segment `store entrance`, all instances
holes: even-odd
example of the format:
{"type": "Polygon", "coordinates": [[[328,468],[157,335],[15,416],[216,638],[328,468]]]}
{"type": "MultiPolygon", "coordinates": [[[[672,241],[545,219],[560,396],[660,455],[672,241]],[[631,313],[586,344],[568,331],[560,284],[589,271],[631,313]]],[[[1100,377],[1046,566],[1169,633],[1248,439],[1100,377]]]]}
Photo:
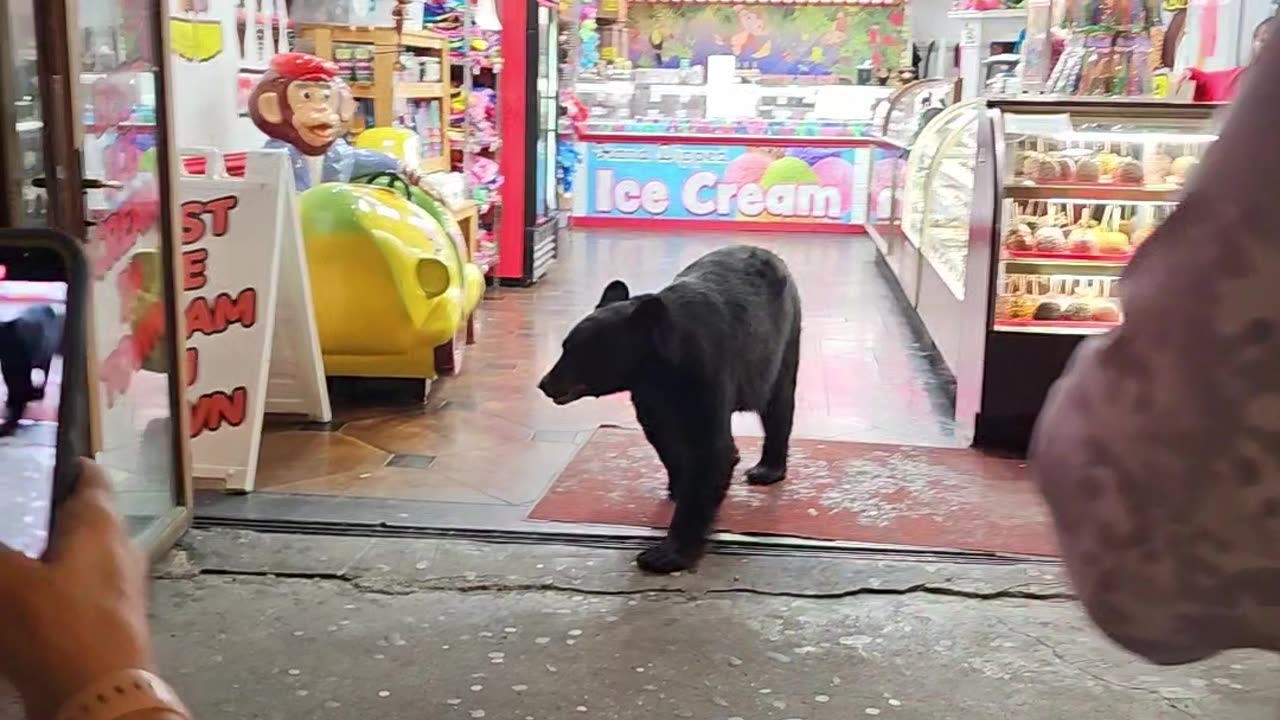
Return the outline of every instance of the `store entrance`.
{"type": "MultiPolygon", "coordinates": [[[[584,231],[571,233],[553,270],[533,289],[491,289],[461,373],[438,380],[426,405],[343,395],[343,384],[334,385],[334,421],[323,426],[277,419],[264,438],[253,496],[228,495],[217,489],[201,494],[200,522],[233,523],[245,527],[341,527],[347,532],[430,533],[620,541],[647,538],[663,526],[670,511],[661,467],[638,427],[626,395],[555,406],[536,389],[570,327],[594,306],[607,282],[622,276],[636,289],[659,288],[692,260],[727,243],[746,242],[772,249],[787,261],[803,293],[805,323],[790,479],[772,488],[750,488],[739,475],[758,458],[761,426],[755,415],[739,414],[733,424],[743,459],[719,526],[745,543],[828,541],[924,548],[1002,549],[1000,544],[982,543],[986,519],[1026,519],[1035,502],[1029,484],[1009,482],[1018,463],[988,459],[958,446],[948,383],[886,281],[873,244],[866,237],[761,233],[742,235],[584,231]],[[965,483],[1000,481],[1001,493],[986,496],[965,483]]],[[[1040,546],[1018,540],[1009,547],[1033,551],[1040,546]]]]}
{"type": "MultiPolygon", "coordinates": [[[[556,406],[536,389],[570,327],[594,307],[608,281],[623,278],[638,292],[658,289],[696,258],[728,244],[768,247],[787,262],[800,288],[805,317],[789,479],[766,489],[735,481],[717,529],[761,542],[806,541],[988,552],[1042,551],[1022,530],[1044,520],[1016,462],[987,459],[968,450],[965,428],[958,428],[947,358],[918,326],[914,295],[906,298],[868,229],[885,196],[893,204],[900,152],[950,92],[951,82],[931,82],[909,102],[897,102],[910,88],[886,85],[906,33],[901,5],[807,3],[803,10],[770,2],[761,12],[731,5],[634,3],[629,12],[538,0],[427,3],[422,29],[396,33],[370,15],[367,28],[295,0],[283,16],[279,3],[248,3],[242,21],[210,2],[204,12],[185,8],[174,21],[237,26],[247,53],[241,79],[275,52],[303,51],[334,59],[336,76],[374,98],[395,77],[425,78],[423,47],[446,45],[439,72],[468,103],[455,105],[449,126],[450,163],[433,153],[416,158],[420,172],[448,167],[456,174],[435,186],[462,230],[478,231],[468,259],[492,281],[472,316],[475,333],[449,332],[433,366],[396,350],[409,364],[386,365],[382,340],[414,325],[385,323],[398,293],[351,258],[328,253],[330,237],[314,187],[302,194],[302,241],[308,247],[312,296],[333,409],[332,420],[269,417],[251,483],[220,476],[200,479],[199,521],[253,527],[380,533],[467,533],[637,540],[661,531],[671,512],[663,469],[638,426],[626,395],[556,406]],[[628,21],[663,47],[628,49],[628,21]],[[404,70],[378,69],[379,48],[394,44],[404,70]],[[835,27],[816,49],[805,28],[835,27]],[[612,57],[589,61],[596,40],[609,43],[612,57]],[[863,43],[860,27],[886,30],[883,41],[863,43]],[[879,80],[854,70],[865,61],[877,65],[879,80]],[[674,53],[688,46],[698,62],[683,63],[674,53]],[[883,135],[889,125],[904,129],[901,143],[883,135]],[[461,202],[448,201],[450,185],[466,188],[461,202]],[[296,30],[280,33],[258,32],[259,24],[296,30]],[[373,55],[372,73],[358,60],[373,55]]],[[[378,132],[353,125],[346,139],[358,148],[376,149],[379,132],[415,133],[429,146],[432,128],[376,111],[367,117],[378,132]]],[[[761,422],[744,414],[733,424],[744,472],[760,455],[761,422]]],[[[199,112],[178,130],[212,132],[215,112],[199,112]]],[[[249,138],[220,148],[229,157],[263,144],[249,138]]],[[[228,464],[197,459],[196,470],[216,476],[228,464]]],[[[435,82],[409,82],[415,92],[436,93],[435,82]]],[[[451,236],[449,218],[437,217],[440,238],[451,236]]],[[[946,338],[963,335],[957,320],[946,338]]]]}
{"type": "MultiPolygon", "coordinates": [[[[119,508],[135,535],[155,553],[168,548],[190,523],[190,491],[185,454],[185,405],[177,365],[177,313],[172,276],[171,180],[163,26],[167,5],[159,0],[1,0],[4,45],[0,105],[3,109],[3,185],[6,190],[5,223],[17,227],[53,227],[83,240],[91,274],[91,302],[87,313],[90,425],[94,458],[107,469],[117,491],[119,508]]],[[[45,417],[25,417],[15,437],[0,443],[22,442],[23,434],[38,432],[45,417]]],[[[0,281],[0,306],[20,291],[0,281]]]]}

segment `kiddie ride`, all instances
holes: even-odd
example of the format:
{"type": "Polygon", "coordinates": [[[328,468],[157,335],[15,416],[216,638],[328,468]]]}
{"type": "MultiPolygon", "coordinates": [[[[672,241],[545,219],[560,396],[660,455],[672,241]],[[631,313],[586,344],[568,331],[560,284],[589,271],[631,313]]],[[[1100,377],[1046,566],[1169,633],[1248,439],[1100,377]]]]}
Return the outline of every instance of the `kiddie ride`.
{"type": "Polygon", "coordinates": [[[300,195],[300,215],[321,350],[327,375],[432,380],[441,372],[451,372],[459,335],[484,292],[484,276],[471,261],[461,229],[445,206],[417,184],[418,139],[411,131],[388,128],[366,129],[353,147],[342,137],[355,112],[355,100],[333,64],[302,52],[277,55],[250,96],[250,113],[256,125],[270,138],[265,147],[288,151],[300,195]]]}

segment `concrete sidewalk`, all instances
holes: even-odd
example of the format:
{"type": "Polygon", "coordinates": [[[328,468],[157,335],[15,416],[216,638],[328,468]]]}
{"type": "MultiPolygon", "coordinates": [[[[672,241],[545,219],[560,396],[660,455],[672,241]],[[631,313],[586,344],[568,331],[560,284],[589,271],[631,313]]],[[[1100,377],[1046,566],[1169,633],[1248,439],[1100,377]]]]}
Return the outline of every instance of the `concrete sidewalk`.
{"type": "Polygon", "coordinates": [[[507,719],[646,718],[849,720],[862,717],[952,719],[1212,718],[1274,720],[1280,707],[1280,661],[1265,655],[1242,652],[1189,668],[1155,668],[1134,660],[1098,637],[1081,615],[1053,565],[935,565],[834,558],[711,556],[697,574],[660,579],[637,574],[628,552],[570,547],[193,532],[157,577],[154,611],[164,670],[202,718],[502,718],[507,719]]]}

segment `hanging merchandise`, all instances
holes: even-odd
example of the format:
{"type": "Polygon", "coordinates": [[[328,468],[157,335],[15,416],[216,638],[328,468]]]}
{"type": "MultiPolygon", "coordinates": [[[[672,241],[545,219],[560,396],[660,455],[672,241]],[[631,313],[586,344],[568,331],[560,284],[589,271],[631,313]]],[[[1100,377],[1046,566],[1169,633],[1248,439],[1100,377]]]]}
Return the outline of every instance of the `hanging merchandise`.
{"type": "Polygon", "coordinates": [[[1157,93],[1157,70],[1161,65],[1160,44],[1164,36],[1157,0],[1066,0],[1063,16],[1063,25],[1069,37],[1044,86],[1045,93],[1065,96],[1120,97],[1150,96],[1157,93]]]}
{"type": "Polygon", "coordinates": [[[581,7],[581,17],[579,25],[580,50],[579,55],[579,68],[584,71],[594,69],[600,60],[599,47],[599,35],[597,30],[596,9],[593,4],[584,0],[581,7]]]}

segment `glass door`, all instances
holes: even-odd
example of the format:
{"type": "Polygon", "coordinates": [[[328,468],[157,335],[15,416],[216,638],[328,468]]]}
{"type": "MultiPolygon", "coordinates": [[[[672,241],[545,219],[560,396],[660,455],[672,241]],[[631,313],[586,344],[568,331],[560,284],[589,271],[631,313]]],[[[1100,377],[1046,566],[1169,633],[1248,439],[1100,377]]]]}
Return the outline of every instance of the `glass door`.
{"type": "Polygon", "coordinates": [[[540,223],[555,211],[558,206],[555,175],[556,169],[558,106],[558,17],[555,5],[537,3],[538,40],[536,92],[537,112],[534,209],[536,220],[540,223]]]}
{"type": "Polygon", "coordinates": [[[97,461],[109,470],[118,493],[119,508],[134,533],[155,550],[170,545],[189,523],[190,488],[185,436],[185,403],[178,371],[177,312],[172,217],[172,178],[165,77],[167,0],[8,0],[10,26],[23,19],[15,7],[25,5],[34,32],[14,35],[7,51],[16,68],[32,60],[32,36],[39,76],[37,85],[15,83],[12,100],[29,105],[14,120],[19,137],[37,123],[44,143],[20,154],[27,175],[40,171],[36,184],[47,189],[47,197],[34,188],[29,194],[48,202],[31,202],[25,220],[50,224],[83,239],[94,285],[88,321],[93,444],[97,461]]]}

